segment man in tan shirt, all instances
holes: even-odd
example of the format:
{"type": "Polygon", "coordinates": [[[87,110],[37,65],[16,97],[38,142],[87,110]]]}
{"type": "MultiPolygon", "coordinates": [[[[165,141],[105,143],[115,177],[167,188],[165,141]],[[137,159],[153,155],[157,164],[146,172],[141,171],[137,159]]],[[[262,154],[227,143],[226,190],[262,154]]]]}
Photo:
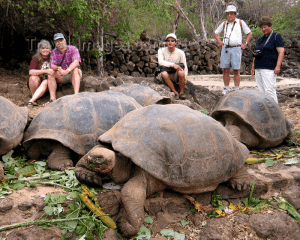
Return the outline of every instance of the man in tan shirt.
{"type": "Polygon", "coordinates": [[[185,85],[187,81],[186,78],[188,71],[185,54],[182,50],[176,48],[177,40],[175,33],[171,33],[166,36],[166,41],[167,47],[158,49],[158,62],[160,66],[174,68],[174,74],[166,71],[162,71],[157,77],[161,80],[163,79],[166,84],[175,94],[175,99],[186,99],[187,97],[184,92],[185,85]],[[179,95],[174,86],[174,83],[179,83],[179,89],[180,87],[179,95]],[[177,63],[182,63],[184,66],[184,70],[179,64],[177,63]]]}

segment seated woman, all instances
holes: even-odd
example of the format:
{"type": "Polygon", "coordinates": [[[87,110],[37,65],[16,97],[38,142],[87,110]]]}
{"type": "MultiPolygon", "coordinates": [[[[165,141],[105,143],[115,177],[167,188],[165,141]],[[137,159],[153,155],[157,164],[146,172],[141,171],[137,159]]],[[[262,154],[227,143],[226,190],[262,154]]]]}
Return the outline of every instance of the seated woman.
{"type": "Polygon", "coordinates": [[[28,102],[27,106],[31,107],[33,106],[37,106],[36,100],[44,95],[44,94],[47,90],[48,86],[48,81],[47,79],[49,74],[54,74],[54,72],[50,67],[49,62],[51,49],[52,51],[51,44],[46,40],[41,40],[38,45],[38,48],[36,53],[33,57],[30,64],[29,69],[29,73],[30,77],[28,82],[28,86],[32,94],[32,98],[28,102]]]}

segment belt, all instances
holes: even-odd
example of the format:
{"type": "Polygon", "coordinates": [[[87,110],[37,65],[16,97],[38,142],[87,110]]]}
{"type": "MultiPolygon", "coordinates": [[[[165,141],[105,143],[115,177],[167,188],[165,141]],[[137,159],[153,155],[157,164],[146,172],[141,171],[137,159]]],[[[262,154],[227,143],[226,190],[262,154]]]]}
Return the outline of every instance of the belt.
{"type": "Polygon", "coordinates": [[[241,47],[241,45],[226,45],[226,48],[241,47]]]}

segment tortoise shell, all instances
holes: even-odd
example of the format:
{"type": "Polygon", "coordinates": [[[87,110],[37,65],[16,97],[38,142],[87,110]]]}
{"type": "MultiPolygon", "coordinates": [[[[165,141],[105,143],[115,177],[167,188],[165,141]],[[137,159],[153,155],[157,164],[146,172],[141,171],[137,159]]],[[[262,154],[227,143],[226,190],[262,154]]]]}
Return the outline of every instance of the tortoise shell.
{"type": "Polygon", "coordinates": [[[171,99],[168,97],[162,96],[151,88],[147,86],[140,85],[138,84],[127,83],[120,85],[117,87],[109,89],[112,91],[120,92],[126,95],[134,98],[140,105],[145,106],[151,105],[154,104],[167,104],[171,103],[171,99]]]}
{"type": "Polygon", "coordinates": [[[232,92],[221,99],[214,110],[211,115],[213,118],[225,124],[223,117],[225,113],[229,113],[235,115],[235,117],[240,118],[260,139],[259,147],[269,147],[278,145],[286,138],[289,133],[291,128],[290,124],[279,106],[270,96],[258,90],[250,89],[232,92]]]}
{"type": "Polygon", "coordinates": [[[29,148],[33,143],[33,141],[40,139],[50,139],[58,141],[78,154],[83,155],[89,151],[93,147],[97,144],[97,138],[109,129],[124,116],[131,111],[141,107],[133,98],[117,92],[104,92],[97,93],[89,92],[83,92],[78,94],[70,95],[62,97],[45,107],[32,121],[24,136],[24,144],[25,148],[29,148]]]}
{"type": "Polygon", "coordinates": [[[233,138],[229,132],[218,122],[212,118],[200,112],[179,104],[170,104],[168,105],[152,105],[130,112],[108,131],[99,137],[100,143],[110,143],[113,149],[118,152],[131,159],[134,163],[142,168],[156,178],[160,180],[170,187],[183,189],[193,187],[202,188],[203,192],[210,189],[213,190],[220,183],[228,180],[242,167],[248,157],[249,151],[245,146],[233,138]]]}
{"type": "Polygon", "coordinates": [[[27,123],[28,111],[27,107],[19,107],[17,106],[9,100],[1,96],[0,97],[0,155],[5,154],[17,146],[21,141],[23,137],[25,127],[27,123]]]}

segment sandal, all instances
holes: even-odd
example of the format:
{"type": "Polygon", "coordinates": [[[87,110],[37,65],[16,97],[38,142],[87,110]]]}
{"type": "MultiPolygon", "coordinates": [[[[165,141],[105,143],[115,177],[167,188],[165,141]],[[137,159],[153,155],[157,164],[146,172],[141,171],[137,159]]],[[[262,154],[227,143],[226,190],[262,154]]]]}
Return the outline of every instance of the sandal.
{"type": "Polygon", "coordinates": [[[179,100],[179,95],[177,94],[175,94],[174,98],[175,100],[179,100]]]}
{"type": "Polygon", "coordinates": [[[55,101],[51,99],[48,99],[50,100],[42,105],[45,106],[46,106],[55,101]]]}
{"type": "Polygon", "coordinates": [[[30,101],[27,103],[27,107],[32,107],[37,106],[39,105],[35,102],[30,101]]]}
{"type": "Polygon", "coordinates": [[[188,97],[184,94],[181,94],[179,97],[180,99],[184,100],[188,97]]]}

